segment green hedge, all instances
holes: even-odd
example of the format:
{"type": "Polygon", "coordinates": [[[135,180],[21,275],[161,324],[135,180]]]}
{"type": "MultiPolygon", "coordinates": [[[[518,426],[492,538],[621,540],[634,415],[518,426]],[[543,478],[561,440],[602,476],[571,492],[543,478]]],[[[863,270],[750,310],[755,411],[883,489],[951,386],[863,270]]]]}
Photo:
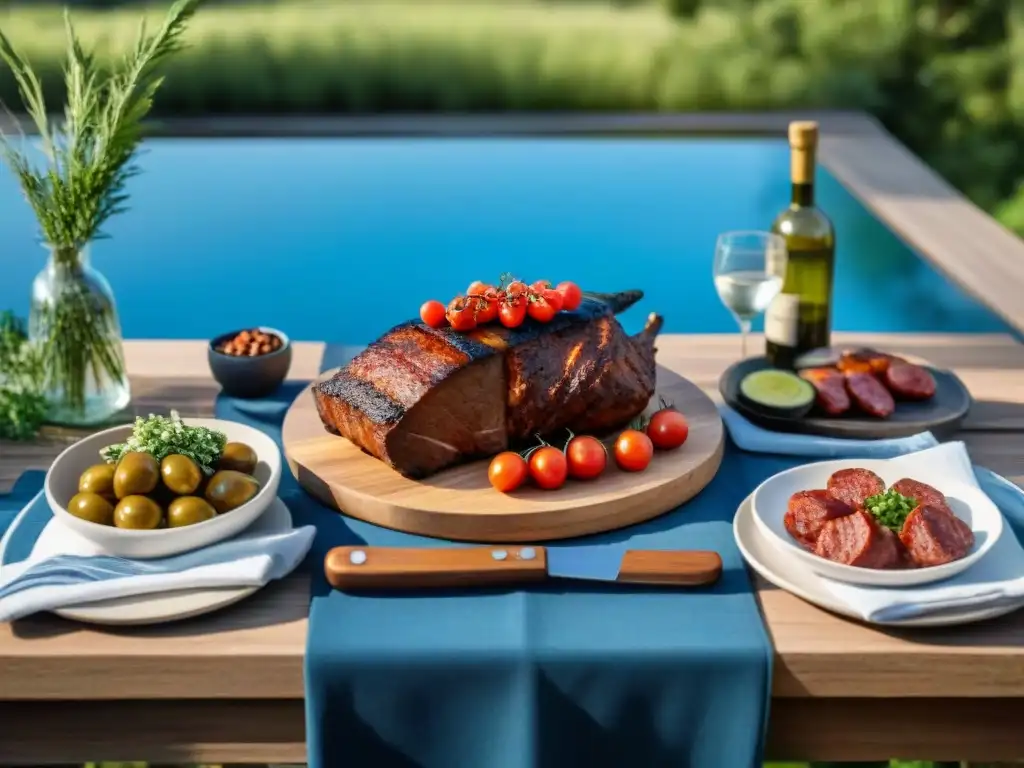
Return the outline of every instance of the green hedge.
{"type": "MultiPolygon", "coordinates": [[[[668,111],[747,110],[817,107],[864,109],[874,113],[896,135],[976,202],[1024,229],[1024,151],[1024,22],[1024,11],[1011,18],[1010,0],[711,0],[677,4],[694,15],[676,20],[657,2],[579,0],[526,5],[498,0],[350,0],[332,3],[215,4],[201,11],[190,34],[191,47],[173,64],[157,105],[159,112],[183,115],[209,113],[562,110],[668,111]]],[[[58,70],[63,44],[60,16],[53,7],[17,6],[0,11],[1,27],[43,71],[53,99],[60,99],[58,70]]],[[[108,11],[76,10],[80,28],[107,55],[116,55],[133,35],[140,11],[134,7],[108,11]]],[[[17,100],[8,74],[0,75],[0,97],[8,106],[17,100]]]]}

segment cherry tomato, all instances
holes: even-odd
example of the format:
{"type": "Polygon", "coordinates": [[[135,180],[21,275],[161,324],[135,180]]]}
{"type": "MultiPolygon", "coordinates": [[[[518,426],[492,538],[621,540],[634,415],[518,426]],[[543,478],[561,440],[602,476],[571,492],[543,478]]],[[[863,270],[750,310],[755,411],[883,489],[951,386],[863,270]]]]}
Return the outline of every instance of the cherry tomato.
{"type": "Polygon", "coordinates": [[[568,468],[566,456],[560,450],[551,446],[545,446],[538,449],[531,454],[529,460],[529,469],[531,478],[538,487],[547,490],[553,490],[561,487],[566,480],[568,468]]]}
{"type": "Polygon", "coordinates": [[[607,452],[605,446],[596,438],[589,436],[575,436],[569,442],[566,449],[569,476],[581,480],[588,480],[598,477],[605,469],[607,462],[607,452]]]}
{"type": "Polygon", "coordinates": [[[518,297],[527,293],[528,287],[523,281],[514,280],[505,288],[505,292],[508,297],[513,298],[518,297]]]}
{"type": "Polygon", "coordinates": [[[463,332],[471,330],[476,327],[476,309],[474,300],[468,300],[464,297],[457,297],[448,304],[446,316],[449,323],[454,330],[463,332]]]}
{"type": "Polygon", "coordinates": [[[582,300],[582,291],[575,283],[567,281],[559,284],[557,290],[562,294],[563,298],[562,308],[571,311],[578,308],[582,300]]]}
{"type": "Polygon", "coordinates": [[[488,471],[488,477],[491,484],[495,489],[503,493],[508,493],[517,489],[526,480],[528,473],[528,464],[520,455],[514,452],[508,451],[497,455],[491,460],[488,471]]]}
{"type": "Polygon", "coordinates": [[[677,448],[686,441],[689,429],[687,420],[683,414],[673,409],[668,408],[657,411],[651,418],[646,430],[648,436],[656,448],[664,450],[677,448]]]}
{"type": "Polygon", "coordinates": [[[505,300],[500,302],[499,309],[499,319],[502,325],[509,328],[515,328],[521,325],[525,319],[527,310],[527,303],[524,297],[513,300],[505,300]]]}
{"type": "Polygon", "coordinates": [[[620,434],[615,443],[614,452],[616,462],[620,468],[629,471],[641,471],[645,469],[652,459],[654,447],[650,438],[645,434],[637,430],[627,429],[620,434]]]}
{"type": "Polygon", "coordinates": [[[530,317],[531,317],[539,322],[546,323],[551,321],[558,311],[541,296],[532,300],[527,303],[527,311],[530,317]]]}
{"type": "Polygon", "coordinates": [[[446,323],[446,307],[440,302],[435,300],[431,300],[424,303],[420,309],[420,316],[423,323],[432,328],[442,328],[446,323]]]}
{"type": "Polygon", "coordinates": [[[562,309],[564,301],[562,294],[557,290],[548,288],[542,291],[541,294],[545,301],[553,307],[556,313],[562,309]]]}
{"type": "Polygon", "coordinates": [[[482,325],[494,321],[498,316],[499,310],[498,295],[496,291],[493,287],[487,286],[481,298],[476,299],[477,305],[477,324],[482,325]]]}
{"type": "Polygon", "coordinates": [[[474,281],[469,286],[467,290],[467,295],[483,295],[490,286],[482,281],[474,281]]]}
{"type": "Polygon", "coordinates": [[[531,284],[530,287],[534,292],[540,293],[552,287],[551,281],[545,280],[538,280],[531,284]]]}

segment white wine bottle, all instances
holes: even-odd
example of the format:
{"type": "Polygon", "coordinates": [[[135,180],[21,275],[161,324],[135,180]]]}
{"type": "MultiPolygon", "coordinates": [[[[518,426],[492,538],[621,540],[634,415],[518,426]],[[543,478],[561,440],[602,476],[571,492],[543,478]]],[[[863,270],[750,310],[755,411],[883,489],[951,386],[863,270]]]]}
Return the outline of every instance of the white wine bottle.
{"type": "Polygon", "coordinates": [[[789,142],[791,150],[791,203],[774,221],[771,231],[783,236],[788,254],[783,287],[767,310],[765,320],[766,356],[774,367],[791,369],[797,357],[811,349],[830,346],[835,240],[834,228],[830,220],[815,204],[814,196],[818,126],[816,122],[792,122],[789,127],[789,142]]]}

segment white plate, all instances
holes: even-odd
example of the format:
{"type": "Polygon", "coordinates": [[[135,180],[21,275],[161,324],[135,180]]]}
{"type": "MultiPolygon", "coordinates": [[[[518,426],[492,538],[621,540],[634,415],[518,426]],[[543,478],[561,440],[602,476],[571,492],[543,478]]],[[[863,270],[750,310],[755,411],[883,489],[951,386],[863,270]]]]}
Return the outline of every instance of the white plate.
{"type": "Polygon", "coordinates": [[[65,509],[77,490],[80,475],[91,466],[101,463],[100,450],[110,445],[123,442],[132,433],[132,425],[119,426],[89,436],[75,443],[58,456],[47,473],[44,485],[46,496],[55,517],[82,536],[100,545],[105,553],[132,559],[158,558],[179,554],[227,539],[247,528],[265,511],[277,495],[282,469],[280,450],[272,438],[261,431],[238,422],[214,419],[188,418],[183,421],[190,426],[202,426],[225,433],[229,442],[244,442],[257,453],[258,463],[253,475],[260,483],[260,491],[249,502],[207,521],[185,527],[154,530],[128,530],[94,523],[74,516],[65,509]]]}
{"type": "MultiPolygon", "coordinates": [[[[816,572],[838,581],[875,586],[912,586],[946,579],[971,567],[989,551],[1003,531],[1003,519],[997,507],[978,486],[959,479],[944,478],[940,471],[931,470],[929,462],[911,463],[914,453],[894,459],[854,459],[832,460],[803,465],[781,472],[766,480],[753,492],[752,499],[755,522],[765,537],[789,557],[799,560],[816,572]],[[856,567],[833,562],[809,552],[792,539],[784,525],[784,517],[790,497],[798,491],[825,488],[829,477],[835,471],[848,468],[864,468],[877,473],[888,486],[902,478],[909,477],[933,486],[945,494],[954,513],[971,527],[975,537],[974,546],[964,558],[946,564],[924,568],[889,570],[856,567]]],[[[947,453],[954,444],[947,444],[938,448],[947,453]]]]}
{"type": "Polygon", "coordinates": [[[867,622],[831,593],[816,573],[769,542],[756,524],[751,495],[741,504],[734,519],[734,537],[741,554],[752,569],[769,582],[803,600],[826,610],[861,622],[901,628],[936,627],[960,625],[991,619],[1014,612],[1022,606],[998,606],[965,609],[957,612],[944,612],[939,615],[885,622],[867,622]]]}
{"type": "MultiPolygon", "coordinates": [[[[255,593],[260,588],[246,586],[183,590],[164,593],[123,597],[66,607],[52,612],[65,618],[81,622],[108,625],[138,625],[171,622],[204,614],[226,607],[255,593]]],[[[102,548],[63,525],[59,519],[53,518],[40,534],[33,549],[33,555],[52,555],[63,554],[86,555],[104,554],[102,548]]],[[[291,530],[293,526],[290,513],[283,501],[276,497],[264,513],[247,530],[268,534],[291,530]]]]}

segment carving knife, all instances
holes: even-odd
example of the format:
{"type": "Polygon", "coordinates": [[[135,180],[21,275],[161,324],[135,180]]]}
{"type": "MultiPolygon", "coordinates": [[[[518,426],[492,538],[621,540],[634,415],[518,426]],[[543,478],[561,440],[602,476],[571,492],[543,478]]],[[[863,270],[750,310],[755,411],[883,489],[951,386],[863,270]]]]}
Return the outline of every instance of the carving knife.
{"type": "Polygon", "coordinates": [[[700,586],[714,583],[721,574],[722,562],[718,553],[709,551],[649,550],[629,550],[619,545],[567,546],[496,545],[459,548],[401,548],[362,546],[335,547],[327,553],[324,564],[327,580],[333,587],[343,590],[406,590],[410,589],[516,585],[541,582],[553,578],[677,587],[700,586]]]}

